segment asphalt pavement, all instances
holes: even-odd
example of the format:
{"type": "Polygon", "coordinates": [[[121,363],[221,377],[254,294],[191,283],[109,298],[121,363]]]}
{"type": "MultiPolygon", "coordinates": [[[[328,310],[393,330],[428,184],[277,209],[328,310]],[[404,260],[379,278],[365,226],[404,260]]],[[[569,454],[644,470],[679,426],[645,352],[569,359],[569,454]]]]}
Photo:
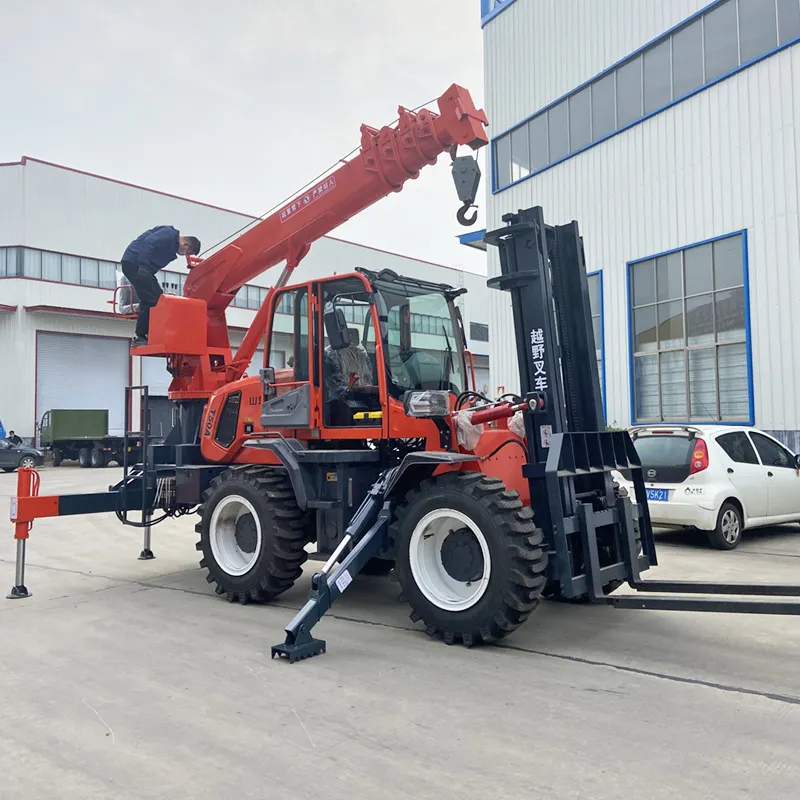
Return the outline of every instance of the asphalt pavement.
{"type": "MultiPolygon", "coordinates": [[[[267,798],[494,800],[618,800],[717,800],[758,797],[796,800],[800,783],[800,618],[628,610],[543,603],[524,627],[500,646],[465,649],[432,641],[411,620],[389,579],[359,576],[314,633],[327,640],[328,654],[293,665],[270,658],[270,646],[283,640],[283,627],[306,598],[313,563],[295,587],[272,606],[235,606],[216,596],[198,566],[193,517],[167,522],[154,528],[155,561],[139,562],[140,532],[120,526],[111,514],[37,521],[30,537],[26,581],[34,597],[20,601],[0,600],[0,799],[267,798]]],[[[800,583],[800,525],[749,533],[736,552],[711,551],[697,534],[685,532],[658,535],[660,566],[646,577],[800,583]]],[[[102,490],[119,477],[119,469],[87,470],[68,466],[42,469],[42,494],[102,490]]],[[[12,526],[0,522],[0,589],[4,596],[14,578],[12,526]]],[[[0,512],[7,521],[8,498],[15,493],[16,475],[0,475],[0,512]]]]}

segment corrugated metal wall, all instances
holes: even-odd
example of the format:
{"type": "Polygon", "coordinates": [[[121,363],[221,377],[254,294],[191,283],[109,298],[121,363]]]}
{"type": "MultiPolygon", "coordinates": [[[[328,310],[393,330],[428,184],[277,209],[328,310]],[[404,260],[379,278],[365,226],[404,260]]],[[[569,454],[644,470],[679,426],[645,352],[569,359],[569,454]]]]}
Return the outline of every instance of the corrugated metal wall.
{"type": "MultiPolygon", "coordinates": [[[[499,226],[502,213],[539,204],[552,224],[577,219],[586,243],[588,268],[604,271],[604,315],[609,424],[630,422],[630,392],[626,268],[629,261],[743,229],[748,230],[756,425],[773,430],[800,430],[800,361],[793,321],[800,318],[800,235],[798,191],[800,152],[800,45],[772,56],[594,148],[488,199],[488,225],[499,226]]],[[[494,136],[520,121],[706,5],[702,0],[592,0],[520,0],[485,27],[487,104],[494,136]]],[[[493,382],[517,387],[517,365],[511,343],[513,331],[504,296],[491,292],[493,382]]],[[[489,274],[499,270],[495,254],[489,253],[489,274]]]]}

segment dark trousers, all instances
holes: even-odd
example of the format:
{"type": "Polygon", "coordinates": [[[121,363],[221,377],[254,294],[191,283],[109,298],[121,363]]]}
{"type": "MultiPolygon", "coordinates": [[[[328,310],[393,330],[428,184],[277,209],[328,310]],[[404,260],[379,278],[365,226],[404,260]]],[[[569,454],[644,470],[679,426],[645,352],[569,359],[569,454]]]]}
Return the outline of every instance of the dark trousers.
{"type": "Polygon", "coordinates": [[[158,280],[150,270],[130,262],[122,262],[121,267],[123,273],[130,282],[138,295],[139,307],[138,317],[135,332],[137,338],[146,338],[148,334],[150,309],[155,306],[163,292],[158,280]]]}

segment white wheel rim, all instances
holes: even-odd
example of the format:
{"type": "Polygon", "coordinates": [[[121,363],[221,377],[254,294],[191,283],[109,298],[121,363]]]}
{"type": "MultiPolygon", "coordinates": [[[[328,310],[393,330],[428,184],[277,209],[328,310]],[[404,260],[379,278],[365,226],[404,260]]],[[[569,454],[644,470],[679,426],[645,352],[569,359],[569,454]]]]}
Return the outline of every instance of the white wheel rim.
{"type": "Polygon", "coordinates": [[[491,558],[486,538],[475,522],[460,511],[442,507],[429,513],[420,520],[412,533],[409,546],[409,564],[415,583],[424,596],[437,607],[448,612],[464,611],[474,606],[486,592],[491,574],[491,558]],[[442,546],[451,532],[467,528],[478,542],[483,558],[483,570],[479,579],[469,582],[458,581],[446,571],[442,558],[442,546]]]}
{"type": "Polygon", "coordinates": [[[221,569],[231,576],[241,576],[248,572],[256,562],[262,546],[262,533],[260,520],[252,504],[241,495],[230,494],[221,499],[214,509],[209,526],[209,541],[214,558],[221,569]],[[255,526],[256,540],[254,549],[252,553],[242,550],[236,536],[236,523],[248,514],[252,516],[255,526]]]}
{"type": "Polygon", "coordinates": [[[27,467],[31,467],[35,466],[35,460],[31,457],[26,457],[22,459],[22,466],[27,467]]]}

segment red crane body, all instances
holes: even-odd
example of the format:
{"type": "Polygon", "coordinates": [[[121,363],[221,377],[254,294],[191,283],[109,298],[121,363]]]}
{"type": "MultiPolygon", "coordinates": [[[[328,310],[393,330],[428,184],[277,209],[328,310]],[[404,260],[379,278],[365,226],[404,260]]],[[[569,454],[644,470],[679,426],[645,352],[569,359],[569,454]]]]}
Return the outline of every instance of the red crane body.
{"type": "Polygon", "coordinates": [[[468,91],[454,83],[438,100],[439,115],[426,109],[415,112],[400,107],[397,125],[376,129],[362,124],[360,149],[356,156],[268,217],[260,221],[205,260],[189,259],[190,270],[182,297],[163,295],[151,313],[149,345],[132,350],[133,355],[166,357],[173,378],[169,396],[174,400],[207,398],[220,387],[243,376],[265,332],[270,298],[262,304],[234,358],[232,357],[225,314],[237,291],[254,277],[285,261],[285,267],[275,287],[282,287],[308,251],[312,243],[385,196],[400,191],[407,180],[415,179],[424,166],[434,164],[440,155],[464,145],[476,150],[488,143],[486,114],[476,108],[468,91]]]}

